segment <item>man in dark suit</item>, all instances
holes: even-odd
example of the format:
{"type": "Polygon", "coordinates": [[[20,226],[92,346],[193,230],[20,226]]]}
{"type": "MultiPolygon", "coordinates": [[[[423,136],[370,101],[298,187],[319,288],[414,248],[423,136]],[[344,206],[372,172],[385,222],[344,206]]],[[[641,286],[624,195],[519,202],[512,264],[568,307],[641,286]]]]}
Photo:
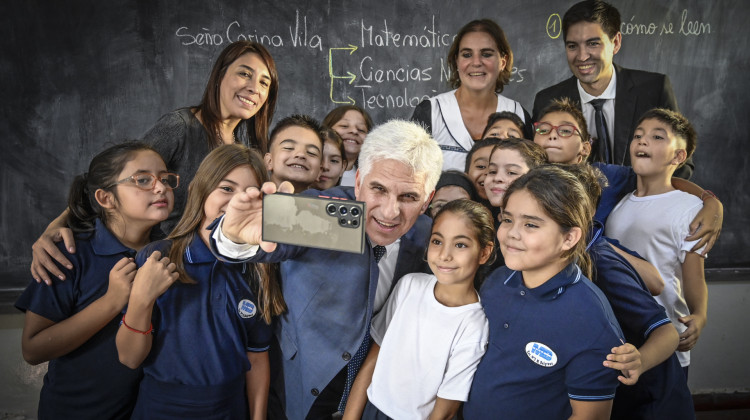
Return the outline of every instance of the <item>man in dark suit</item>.
{"type": "MultiPolygon", "coordinates": [[[[616,8],[600,0],[585,0],[574,5],[563,16],[562,27],[568,63],[573,76],[562,82],[542,90],[535,97],[532,120],[537,121],[545,107],[554,99],[569,97],[578,103],[587,121],[589,132],[594,139],[592,146],[592,160],[630,166],[629,145],[634,133],[636,123],[642,114],[653,108],[660,107],[679,111],[668,76],[662,74],[623,68],[612,63],[613,57],[621,48],[622,36],[619,30],[621,21],[619,13],[616,8]],[[603,119],[597,124],[596,106],[600,106],[603,119]],[[604,138],[608,138],[607,148],[602,142],[604,138]],[[608,133],[600,133],[605,127],[608,133]]],[[[694,166],[691,159],[674,175],[686,178],[691,176],[694,166]]]]}
{"type": "MultiPolygon", "coordinates": [[[[379,311],[397,280],[406,273],[423,270],[422,261],[430,232],[430,220],[422,215],[429,203],[442,168],[442,152],[436,143],[420,125],[404,121],[391,121],[376,128],[368,134],[361,151],[354,190],[338,187],[325,191],[326,196],[365,201],[366,209],[363,221],[367,238],[366,252],[362,255],[314,248],[260,243],[262,220],[260,192],[256,187],[236,196],[229,204],[223,220],[213,235],[213,248],[223,259],[281,262],[282,291],[289,310],[277,320],[276,336],[281,350],[281,374],[274,386],[279,395],[285,396],[285,414],[290,419],[328,419],[345,404],[345,395],[359,367],[356,355],[369,348],[369,324],[373,314],[379,311]]],[[[261,188],[265,194],[277,191],[275,184],[267,183],[261,188]]],[[[283,182],[278,189],[283,192],[292,186],[283,182]]]]}

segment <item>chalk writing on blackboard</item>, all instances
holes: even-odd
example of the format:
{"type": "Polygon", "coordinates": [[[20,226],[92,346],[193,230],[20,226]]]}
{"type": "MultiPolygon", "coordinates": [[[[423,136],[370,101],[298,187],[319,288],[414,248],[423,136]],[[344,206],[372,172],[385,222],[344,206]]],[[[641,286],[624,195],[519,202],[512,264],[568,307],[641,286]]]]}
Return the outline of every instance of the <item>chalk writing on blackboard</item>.
{"type": "Polygon", "coordinates": [[[651,35],[658,36],[671,35],[696,36],[707,35],[711,33],[711,27],[710,23],[706,23],[699,20],[689,20],[689,12],[687,9],[683,9],[677,25],[666,18],[661,22],[658,23],[653,21],[647,22],[639,21],[635,15],[631,15],[630,19],[622,22],[620,29],[623,35],[636,35],[647,36],[651,35]]]}
{"type": "Polygon", "coordinates": [[[561,19],[559,14],[555,13],[550,15],[547,21],[546,28],[547,34],[551,39],[556,39],[560,36],[561,32],[561,19]]]}
{"type": "Polygon", "coordinates": [[[334,52],[344,52],[349,51],[349,55],[351,55],[357,50],[356,46],[350,44],[348,47],[329,48],[328,58],[329,66],[330,88],[329,97],[332,102],[338,104],[355,104],[355,100],[348,96],[343,100],[334,97],[334,91],[335,83],[339,80],[349,80],[347,84],[352,84],[356,79],[356,75],[347,70],[346,75],[338,75],[334,74],[333,66],[334,58],[334,52]]]}
{"type": "Polygon", "coordinates": [[[295,11],[295,23],[288,25],[289,35],[289,40],[286,45],[281,34],[275,33],[259,33],[257,29],[247,30],[236,20],[228,24],[222,32],[203,27],[195,31],[187,26],[181,26],[175,31],[175,35],[179,38],[182,45],[212,45],[219,46],[241,40],[245,40],[257,42],[266,46],[281,47],[288,45],[295,47],[307,47],[318,50],[323,52],[322,37],[308,29],[307,16],[302,16],[302,21],[300,21],[299,9],[295,11]]]}
{"type": "Polygon", "coordinates": [[[308,33],[307,20],[307,16],[303,16],[303,28],[301,32],[300,27],[299,10],[296,9],[294,30],[293,31],[290,25],[289,31],[293,47],[306,46],[322,51],[321,39],[320,35],[308,33]]]}
{"type": "MultiPolygon", "coordinates": [[[[182,46],[205,45],[219,46],[239,40],[251,40],[273,48],[303,48],[315,51],[327,51],[323,59],[327,61],[329,83],[328,99],[335,104],[356,104],[366,109],[413,108],[420,102],[438,93],[434,86],[434,80],[438,78],[441,84],[449,80],[452,72],[443,56],[455,38],[455,34],[441,30],[435,16],[430,16],[420,28],[403,30],[394,26],[386,19],[371,22],[364,18],[359,19],[358,34],[338,34],[333,38],[344,39],[341,44],[315,32],[315,28],[308,24],[308,16],[295,10],[294,20],[286,25],[287,32],[281,27],[278,32],[264,32],[258,29],[252,29],[236,20],[230,23],[222,30],[213,30],[201,25],[197,31],[187,26],[180,26],[175,32],[182,46]],[[383,61],[383,52],[394,49],[407,49],[415,53],[403,61],[383,61]],[[346,41],[352,35],[359,38],[358,46],[346,41]]],[[[513,67],[510,83],[523,83],[526,68],[513,67]]],[[[559,32],[559,22],[554,26],[559,32]]]]}
{"type": "Polygon", "coordinates": [[[442,33],[436,29],[435,22],[435,16],[432,14],[432,19],[431,26],[424,26],[421,33],[404,33],[396,32],[388,28],[387,18],[383,20],[383,25],[375,28],[373,25],[367,25],[364,19],[361,20],[361,47],[369,46],[386,47],[392,46],[397,48],[404,47],[441,48],[450,46],[455,35],[452,36],[448,33],[442,33]]]}

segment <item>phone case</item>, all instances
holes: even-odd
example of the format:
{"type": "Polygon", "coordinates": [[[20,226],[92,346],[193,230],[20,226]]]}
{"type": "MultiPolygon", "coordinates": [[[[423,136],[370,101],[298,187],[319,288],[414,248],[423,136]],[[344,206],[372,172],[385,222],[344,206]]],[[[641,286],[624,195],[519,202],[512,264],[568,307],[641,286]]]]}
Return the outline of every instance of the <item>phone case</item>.
{"type": "Polygon", "coordinates": [[[263,196],[263,216],[262,237],[264,241],[358,253],[363,253],[365,248],[365,233],[363,225],[365,218],[365,202],[322,196],[312,196],[276,193],[263,196]]]}

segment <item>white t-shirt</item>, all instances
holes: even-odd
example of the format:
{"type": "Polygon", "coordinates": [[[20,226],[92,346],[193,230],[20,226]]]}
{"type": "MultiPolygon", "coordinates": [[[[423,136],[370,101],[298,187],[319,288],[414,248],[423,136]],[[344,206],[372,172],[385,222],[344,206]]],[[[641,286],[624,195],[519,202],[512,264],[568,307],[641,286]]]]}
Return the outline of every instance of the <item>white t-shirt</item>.
{"type": "MultiPolygon", "coordinates": [[[[475,143],[464,123],[455,94],[456,90],[437,95],[430,99],[432,116],[431,121],[431,129],[433,137],[442,149],[444,159],[443,166],[443,171],[454,169],[460,171],[465,170],[465,163],[468,152],[475,143]]],[[[525,120],[524,111],[520,103],[497,93],[497,107],[495,112],[509,111],[515,113],[526,125],[531,123],[525,120]]]]}
{"type": "MultiPolygon", "coordinates": [[[[689,233],[689,225],[702,207],[702,201],[696,196],[677,190],[662,194],[638,197],[631,193],[624,197],[613,210],[607,220],[605,232],[606,236],[616,239],[626,247],[637,252],[656,267],[665,283],[664,291],[655,298],[665,309],[672,322],[681,334],[687,327],[677,319],[690,314],[684,296],[682,281],[682,265],[686,255],[697,241],[685,241],[689,233]]],[[[688,366],[690,362],[690,352],[676,352],[682,366],[688,366]]]]}
{"type": "Polygon", "coordinates": [[[397,284],[381,312],[372,319],[371,334],[373,340],[381,346],[371,384],[367,391],[369,400],[382,412],[394,419],[427,419],[432,411],[437,397],[451,400],[466,401],[477,366],[485,352],[488,341],[488,323],[480,302],[458,307],[447,307],[438,302],[434,295],[434,288],[437,281],[436,276],[414,272],[403,277],[397,284]]]}

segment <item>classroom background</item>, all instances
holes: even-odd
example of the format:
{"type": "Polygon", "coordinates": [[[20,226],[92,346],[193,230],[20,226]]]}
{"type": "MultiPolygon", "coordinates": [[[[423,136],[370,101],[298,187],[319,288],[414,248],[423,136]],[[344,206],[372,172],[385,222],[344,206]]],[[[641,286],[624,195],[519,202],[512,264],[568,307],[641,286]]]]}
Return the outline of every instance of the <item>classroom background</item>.
{"type": "MultiPolygon", "coordinates": [[[[342,0],[273,2],[268,0],[234,1],[92,1],[56,2],[12,0],[5,3],[0,32],[0,67],[4,79],[0,86],[0,133],[4,145],[0,160],[0,375],[0,413],[34,417],[45,366],[28,366],[19,354],[23,316],[11,306],[28,282],[31,244],[64,206],[68,185],[94,154],[113,142],[141,136],[164,112],[198,103],[213,61],[226,44],[243,38],[265,44],[276,61],[281,82],[275,120],[294,113],[306,113],[320,119],[335,106],[351,102],[369,111],[376,124],[391,118],[408,118],[420,100],[451,89],[446,82],[450,74],[445,58],[456,31],[471,19],[492,18],[504,28],[514,53],[513,76],[502,94],[518,101],[530,112],[535,92],[569,77],[560,27],[562,14],[574,1],[517,0],[495,1],[420,0],[415,2],[342,0]]],[[[747,360],[750,290],[750,201],[749,80],[744,73],[750,66],[749,3],[738,0],[707,2],[696,0],[611,0],[622,15],[623,46],[614,61],[621,66],[664,73],[670,77],[681,112],[693,122],[699,134],[694,182],[716,193],[725,205],[723,233],[705,264],[709,293],[708,323],[693,354],[689,384],[700,408],[750,408],[750,366],[747,360]]]]}

